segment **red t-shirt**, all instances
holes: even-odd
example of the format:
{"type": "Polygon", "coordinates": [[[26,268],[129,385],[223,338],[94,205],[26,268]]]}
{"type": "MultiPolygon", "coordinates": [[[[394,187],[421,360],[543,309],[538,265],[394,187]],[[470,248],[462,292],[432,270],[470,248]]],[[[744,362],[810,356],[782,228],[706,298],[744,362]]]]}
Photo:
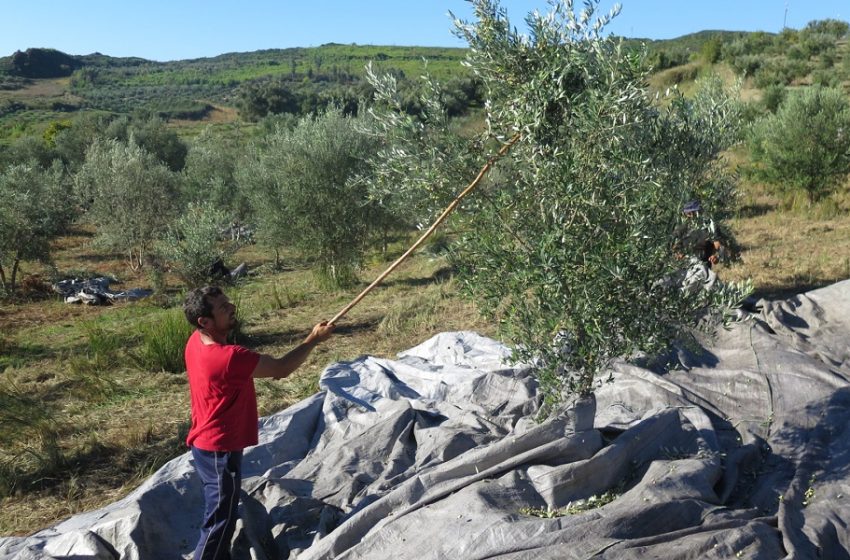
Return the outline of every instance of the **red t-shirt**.
{"type": "Polygon", "coordinates": [[[236,451],[258,443],[258,417],[256,395],[252,374],[259,360],[259,354],[238,345],[203,344],[199,332],[195,331],[188,340],[184,353],[190,389],[192,421],[186,444],[207,451],[236,451]]]}

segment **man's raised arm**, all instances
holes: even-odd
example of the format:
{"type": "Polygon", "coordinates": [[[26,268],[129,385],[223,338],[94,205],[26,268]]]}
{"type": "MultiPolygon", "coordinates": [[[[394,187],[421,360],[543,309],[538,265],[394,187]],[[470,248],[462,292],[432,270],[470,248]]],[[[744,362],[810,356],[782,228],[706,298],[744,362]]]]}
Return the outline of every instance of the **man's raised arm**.
{"type": "Polygon", "coordinates": [[[270,378],[281,379],[289,376],[302,365],[315,346],[329,338],[334,329],[334,325],[330,325],[325,321],[314,326],[311,332],[302,343],[280,358],[275,358],[268,355],[260,355],[260,359],[252,374],[256,378],[270,378]]]}

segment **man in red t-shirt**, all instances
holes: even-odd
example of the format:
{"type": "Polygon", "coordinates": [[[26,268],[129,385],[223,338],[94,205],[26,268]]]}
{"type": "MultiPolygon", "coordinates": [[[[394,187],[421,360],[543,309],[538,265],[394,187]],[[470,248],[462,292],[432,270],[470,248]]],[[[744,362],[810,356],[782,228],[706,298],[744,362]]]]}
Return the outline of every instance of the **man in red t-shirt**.
{"type": "Polygon", "coordinates": [[[231,540],[235,526],[241,481],[242,450],[258,443],[258,411],[253,379],[257,377],[285,378],[295,371],[306,359],[314,347],[331,335],[334,327],[326,322],[318,323],[299,346],[280,358],[259,354],[240,346],[227,343],[227,336],[236,325],[236,308],[218,286],[209,286],[189,292],[184,303],[184,312],[188,320],[196,329],[186,344],[185,358],[190,390],[192,424],[186,441],[192,451],[195,467],[204,485],[205,513],[200,539],[194,553],[194,560],[229,560],[231,540]]]}

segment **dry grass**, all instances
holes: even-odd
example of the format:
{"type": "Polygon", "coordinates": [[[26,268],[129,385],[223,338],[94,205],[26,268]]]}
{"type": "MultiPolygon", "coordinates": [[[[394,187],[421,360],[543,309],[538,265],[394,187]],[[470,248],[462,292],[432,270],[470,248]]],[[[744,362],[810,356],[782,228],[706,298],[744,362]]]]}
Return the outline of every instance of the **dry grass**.
{"type": "Polygon", "coordinates": [[[758,295],[765,297],[779,297],[819,287],[850,278],[850,218],[847,207],[839,197],[827,200],[811,208],[786,209],[779,198],[756,190],[756,194],[749,197],[732,225],[743,247],[742,262],[717,270],[721,277],[731,280],[752,277],[758,295]]]}
{"type": "Polygon", "coordinates": [[[6,91],[0,91],[0,100],[4,99],[17,100],[31,100],[34,98],[46,98],[63,97],[70,100],[81,101],[81,98],[70,95],[69,90],[70,82],[70,78],[50,78],[46,79],[33,79],[30,83],[19,89],[6,91]]]}
{"type": "Polygon", "coordinates": [[[192,126],[196,126],[200,123],[207,124],[213,123],[217,124],[230,123],[236,123],[239,119],[239,113],[235,108],[216,105],[212,105],[213,108],[201,119],[170,119],[169,125],[177,128],[179,132],[183,127],[192,126]]]}

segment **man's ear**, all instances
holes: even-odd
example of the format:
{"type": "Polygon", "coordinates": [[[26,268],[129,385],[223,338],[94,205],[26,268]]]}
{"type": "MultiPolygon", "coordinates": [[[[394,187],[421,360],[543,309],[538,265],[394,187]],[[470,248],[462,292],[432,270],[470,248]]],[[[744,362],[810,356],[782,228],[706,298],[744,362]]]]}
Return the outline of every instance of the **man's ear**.
{"type": "Polygon", "coordinates": [[[199,317],[197,320],[198,325],[201,329],[205,329],[207,323],[213,319],[206,317],[199,317]]]}

